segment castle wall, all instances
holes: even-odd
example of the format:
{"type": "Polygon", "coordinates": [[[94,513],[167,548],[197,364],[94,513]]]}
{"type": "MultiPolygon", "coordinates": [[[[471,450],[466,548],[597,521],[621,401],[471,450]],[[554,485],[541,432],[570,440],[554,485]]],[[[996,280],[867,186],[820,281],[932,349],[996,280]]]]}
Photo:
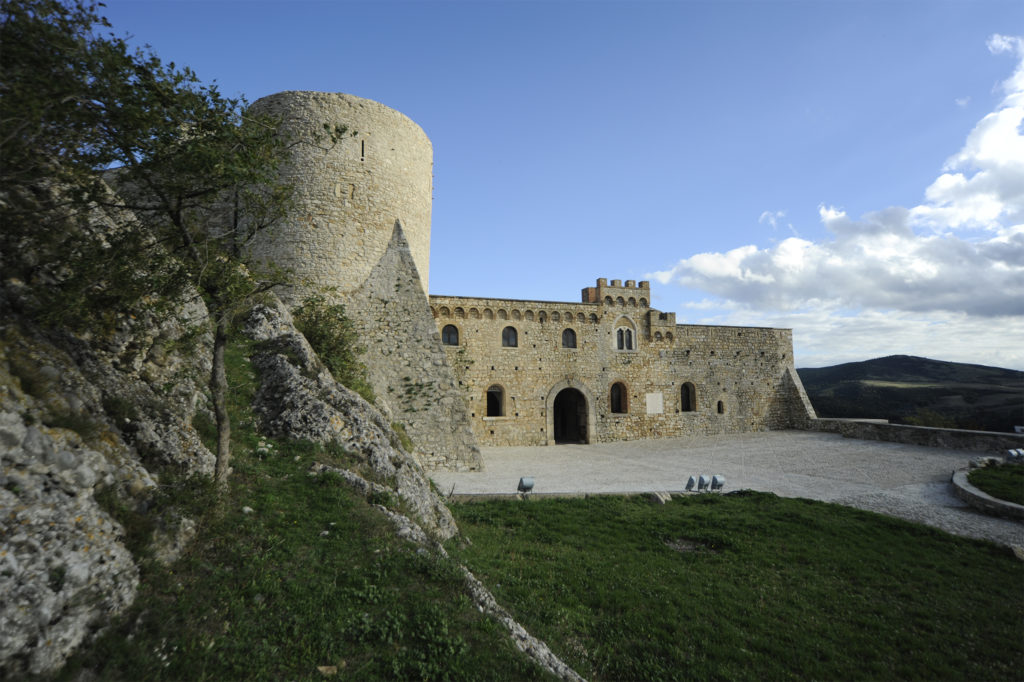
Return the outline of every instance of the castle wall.
{"type": "MultiPolygon", "coordinates": [[[[360,287],[388,246],[395,221],[400,219],[425,292],[428,288],[432,178],[432,145],[422,129],[405,115],[376,102],[340,93],[286,91],[260,99],[251,105],[252,112],[281,118],[281,131],[296,141],[282,170],[282,179],[295,187],[295,208],[286,222],[257,236],[252,248],[256,257],[292,271],[298,282],[312,288],[335,287],[343,294],[360,287]],[[323,137],[323,124],[347,126],[350,134],[335,144],[323,137]],[[321,141],[312,143],[318,133],[321,141]]],[[[281,294],[289,303],[296,303],[303,295],[303,287],[281,294]]]]}
{"type": "Polygon", "coordinates": [[[791,330],[675,324],[674,315],[650,308],[649,284],[601,280],[596,287],[583,289],[583,303],[572,303],[435,296],[429,298],[438,329],[451,325],[458,329],[458,345],[444,346],[467,405],[473,430],[482,445],[540,445],[554,443],[559,416],[554,403],[563,388],[574,388],[586,400],[577,417],[587,425],[581,440],[595,442],[702,434],[730,433],[794,427],[806,420],[809,406],[794,379],[791,330]],[[487,389],[500,386],[505,403],[502,416],[488,416],[487,389]],[[613,412],[612,386],[619,382],[625,389],[624,412],[613,412]],[[619,329],[633,331],[633,350],[617,348],[619,329]],[[516,330],[518,346],[503,346],[502,331],[508,326],[516,330]],[[563,332],[569,328],[576,334],[576,348],[563,348],[563,332]]]}
{"type": "Polygon", "coordinates": [[[400,224],[396,222],[389,246],[361,287],[346,297],[346,311],[359,333],[360,341],[367,349],[361,360],[367,365],[369,382],[373,388],[379,405],[391,420],[402,423],[414,444],[414,452],[426,469],[478,470],[482,465],[479,448],[470,427],[466,406],[458,390],[422,287],[415,263],[400,224]]]}

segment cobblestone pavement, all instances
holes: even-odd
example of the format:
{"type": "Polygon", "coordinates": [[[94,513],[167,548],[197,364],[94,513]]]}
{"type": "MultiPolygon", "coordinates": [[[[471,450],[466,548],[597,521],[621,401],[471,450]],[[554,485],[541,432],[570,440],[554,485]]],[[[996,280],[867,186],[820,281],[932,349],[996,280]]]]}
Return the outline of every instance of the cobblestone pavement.
{"type": "Polygon", "coordinates": [[[844,438],[836,434],[796,431],[777,431],[719,436],[648,440],[582,445],[483,448],[484,472],[431,472],[431,476],[443,493],[459,495],[514,494],[519,478],[526,475],[535,479],[534,494],[638,493],[659,491],[682,492],[690,475],[725,475],[725,491],[747,489],[773,492],[784,497],[801,497],[833,502],[924,523],[958,535],[981,538],[1019,547],[1024,546],[1024,523],[987,516],[975,511],[953,495],[949,480],[953,470],[964,466],[978,453],[955,450],[844,438]]]}

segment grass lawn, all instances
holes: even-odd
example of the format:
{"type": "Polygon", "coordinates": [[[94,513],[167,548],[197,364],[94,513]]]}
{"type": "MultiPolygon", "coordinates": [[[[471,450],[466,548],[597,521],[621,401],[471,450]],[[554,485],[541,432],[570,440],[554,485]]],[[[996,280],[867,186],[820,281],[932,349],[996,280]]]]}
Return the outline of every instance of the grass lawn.
{"type": "Polygon", "coordinates": [[[961,539],[920,525],[835,505],[750,492],[677,498],[663,507],[634,496],[461,503],[452,509],[471,543],[451,548],[523,623],[587,678],[598,680],[721,679],[725,680],[808,679],[843,680],[1020,680],[1024,671],[1024,566],[1009,550],[989,543],[961,539]]]}
{"type": "Polygon", "coordinates": [[[1019,504],[1024,505],[1024,464],[1018,463],[1006,463],[998,465],[971,470],[967,478],[972,485],[994,497],[1019,504]]]}

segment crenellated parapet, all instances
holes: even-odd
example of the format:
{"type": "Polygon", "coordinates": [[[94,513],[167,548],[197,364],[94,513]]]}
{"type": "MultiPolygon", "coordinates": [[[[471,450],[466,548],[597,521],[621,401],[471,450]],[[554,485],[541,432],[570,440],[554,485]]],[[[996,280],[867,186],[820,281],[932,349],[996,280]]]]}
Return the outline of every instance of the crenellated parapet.
{"type": "Polygon", "coordinates": [[[634,308],[648,308],[650,304],[650,281],[642,281],[626,280],[625,285],[619,279],[614,279],[609,283],[606,278],[598,278],[595,286],[582,289],[582,302],[587,303],[598,303],[610,307],[614,306],[634,308]]]}

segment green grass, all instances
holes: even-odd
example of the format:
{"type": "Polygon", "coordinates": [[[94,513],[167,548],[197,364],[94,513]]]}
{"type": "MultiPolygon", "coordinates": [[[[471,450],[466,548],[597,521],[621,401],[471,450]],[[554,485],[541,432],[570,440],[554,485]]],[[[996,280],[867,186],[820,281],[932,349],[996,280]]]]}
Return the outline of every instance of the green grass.
{"type": "Polygon", "coordinates": [[[452,509],[471,544],[454,550],[531,632],[542,638],[584,676],[594,680],[670,680],[674,679],[1019,680],[1024,668],[1024,565],[1003,547],[957,538],[919,525],[839,506],[756,493],[679,497],[663,507],[638,498],[610,497],[462,503],[452,509]]]}
{"type": "MultiPolygon", "coordinates": [[[[396,537],[386,519],[334,475],[308,476],[312,460],[343,465],[352,459],[342,451],[308,444],[257,438],[246,406],[256,382],[245,359],[245,346],[234,346],[230,351],[235,470],[224,498],[210,481],[162,479],[161,489],[143,515],[108,494],[103,502],[125,525],[128,544],[141,560],[142,576],[138,597],[132,608],[85,651],[69,662],[59,679],[73,679],[85,667],[104,680],[324,680],[320,667],[337,668],[331,679],[376,680],[461,680],[492,679],[547,679],[543,673],[515,649],[501,626],[482,615],[466,595],[457,566],[396,537]],[[155,511],[174,507],[197,521],[199,534],[178,562],[165,568],[148,559],[145,541],[154,526],[155,511]]],[[[208,425],[200,424],[204,437],[212,435],[208,425]]]]}
{"type": "Polygon", "coordinates": [[[1016,463],[1008,463],[971,470],[968,476],[968,480],[972,485],[994,497],[1018,504],[1024,505],[1024,464],[1016,463]]]}

